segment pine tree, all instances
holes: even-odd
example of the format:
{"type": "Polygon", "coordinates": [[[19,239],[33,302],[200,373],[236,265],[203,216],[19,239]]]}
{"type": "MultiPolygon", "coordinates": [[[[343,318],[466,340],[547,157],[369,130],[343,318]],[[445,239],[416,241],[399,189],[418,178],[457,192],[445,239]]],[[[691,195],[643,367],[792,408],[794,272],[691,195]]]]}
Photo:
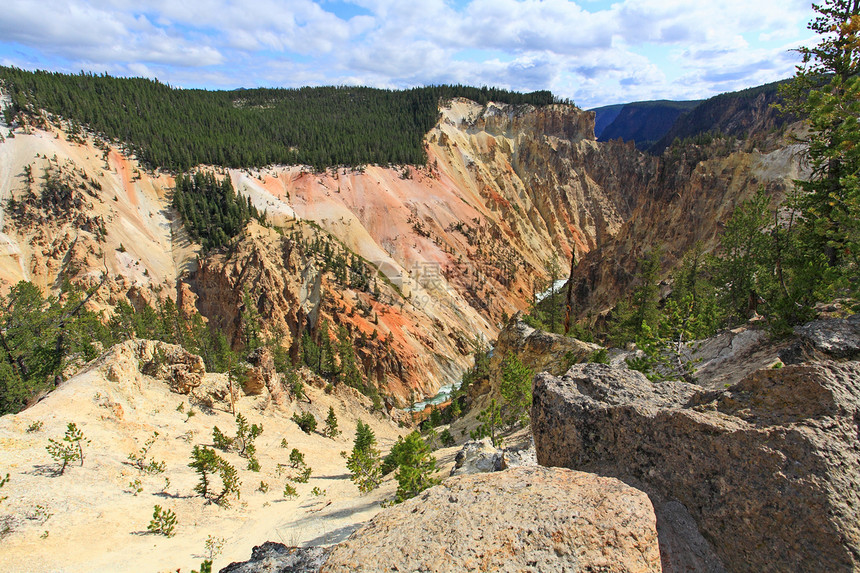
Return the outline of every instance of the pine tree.
{"type": "Polygon", "coordinates": [[[398,487],[395,497],[395,503],[399,503],[414,496],[428,488],[440,482],[431,475],[436,472],[436,458],[430,454],[430,449],[418,432],[413,432],[404,438],[400,438],[392,449],[397,463],[397,469],[395,477],[398,483],[398,487]]]}
{"type": "Polygon", "coordinates": [[[810,129],[804,140],[808,145],[807,156],[813,174],[809,180],[797,182],[801,191],[795,203],[800,215],[795,222],[800,239],[800,251],[791,252],[795,259],[786,263],[791,277],[782,277],[787,303],[783,305],[789,320],[802,320],[807,317],[795,308],[808,308],[814,301],[829,297],[839,288],[846,288],[855,294],[860,293],[860,126],[857,121],[860,108],[860,0],[825,0],[812,6],[818,15],[809,25],[810,29],[822,35],[823,39],[815,47],[798,49],[804,58],[793,81],[783,92],[786,110],[808,118],[810,129]],[[793,292],[789,292],[789,285],[798,287],[793,292]]]}
{"type": "Polygon", "coordinates": [[[532,397],[531,386],[534,372],[526,366],[522,362],[515,354],[509,352],[502,362],[500,393],[504,401],[505,411],[505,422],[509,427],[519,423],[524,425],[528,423],[532,397]]]}
{"type": "Polygon", "coordinates": [[[341,433],[338,429],[338,423],[336,415],[332,406],[330,406],[329,409],[328,414],[325,420],[325,426],[323,430],[323,435],[330,438],[335,438],[341,433]]]}
{"type": "Polygon", "coordinates": [[[350,478],[356,485],[361,493],[366,493],[376,488],[381,481],[380,458],[380,451],[375,448],[376,440],[374,433],[368,425],[359,420],[357,424],[353,450],[347,461],[347,467],[350,472],[350,478]]]}

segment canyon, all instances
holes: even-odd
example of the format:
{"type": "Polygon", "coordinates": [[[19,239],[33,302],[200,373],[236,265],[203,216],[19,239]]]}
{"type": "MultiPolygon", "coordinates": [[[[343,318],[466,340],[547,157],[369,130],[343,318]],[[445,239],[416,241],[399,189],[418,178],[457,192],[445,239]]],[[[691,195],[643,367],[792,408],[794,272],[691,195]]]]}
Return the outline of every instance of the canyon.
{"type": "MultiPolygon", "coordinates": [[[[251,303],[264,337],[275,338],[298,363],[302,338],[329,326],[346,332],[363,376],[380,392],[382,407],[345,384],[329,385],[304,367],[298,371],[307,388],[306,401],[292,396],[279,376],[254,363],[254,378],[236,395],[228,374],[204,373],[199,361],[161,343],[133,340],[106,350],[99,358],[73,371],[24,411],[0,419],[0,468],[12,476],[4,490],[5,548],[10,570],[28,571],[34,551],[44,552],[44,569],[76,571],[193,568],[207,556],[203,545],[214,532],[226,543],[217,565],[285,551],[263,541],[306,547],[335,546],[326,570],[354,570],[393,539],[402,544],[416,514],[434,516],[473,532],[473,514],[491,506],[517,523],[514,530],[503,518],[491,524],[503,542],[479,554],[464,536],[458,546],[474,569],[516,562],[524,567],[564,568],[573,552],[585,567],[661,570],[673,570],[660,536],[665,518],[680,515],[686,528],[705,512],[695,494],[684,498],[688,508],[673,515],[668,499],[675,494],[662,473],[649,490],[607,462],[615,420],[642,402],[685,420],[685,405],[747,418],[735,403],[782,372],[746,379],[747,372],[774,365],[776,349],[762,346],[755,358],[732,370],[730,359],[708,362],[709,389],[679,384],[672,400],[657,400],[642,377],[621,381],[579,365],[601,347],[528,327],[520,315],[552,279],[570,278],[570,318],[597,325],[632,285],[642,257],[657,244],[664,246],[664,276],[697,241],[709,253],[734,208],[761,188],[778,202],[806,172],[801,147],[789,137],[804,128],[798,123],[776,131],[763,114],[744,139],[718,138],[672,147],[660,157],[639,152],[632,142],[595,140],[593,114],[569,105],[519,106],[454,99],[441,107],[437,124],[424,136],[427,165],[341,167],[318,171],[305,166],[271,166],[257,170],[200,166],[230,180],[237,193],[267,215],[264,223],[252,221],[227,247],[206,251],[193,242],[171,204],[172,174],[145,168],[121,148],[92,134],[73,136],[65,122],[45,115],[5,131],[0,147],[0,291],[26,279],[51,294],[67,281],[98,289],[87,304],[107,317],[121,300],[138,308],[170,297],[184,314],[199,313],[241,350],[245,315],[251,303]],[[502,359],[512,352],[540,374],[535,384],[569,384],[581,370],[620,394],[597,406],[571,391],[563,396],[565,415],[532,410],[538,426],[506,439],[526,448],[533,429],[540,463],[582,469],[558,452],[560,426],[590,436],[579,401],[611,420],[593,429],[596,452],[587,474],[556,468],[519,468],[502,476],[457,477],[388,513],[381,508],[397,487],[390,475],[370,494],[358,495],[344,465],[357,422],[370,423],[384,452],[414,428],[408,405],[456,382],[473,366],[475,351],[495,345],[483,385],[470,388],[471,411],[448,426],[456,445],[435,450],[441,476],[454,468],[457,451],[476,427],[478,410],[498,395],[502,359]],[[231,429],[235,409],[265,428],[260,440],[260,473],[242,470],[241,493],[230,508],[219,508],[192,494],[195,476],[187,464],[193,443],[209,443],[213,425],[231,429]],[[92,443],[85,464],[56,476],[44,446],[75,419],[92,443]],[[156,431],[159,435],[152,454],[167,463],[167,485],[145,478],[140,492],[132,486],[135,470],[125,457],[156,431]],[[293,500],[279,494],[287,455],[279,442],[305,451],[315,472],[293,500]],[[181,520],[176,538],[149,536],[144,530],[152,504],[171,505],[181,520]],[[333,438],[300,430],[292,415],[310,412],[321,420],[331,407],[344,433],[333,438]],[[567,528],[563,515],[572,503],[595,528],[567,528]],[[349,269],[345,278],[326,265],[331,257],[343,257],[349,269]],[[519,554],[511,548],[522,538],[533,540],[533,553],[519,554]],[[544,523],[534,504],[552,505],[551,523],[544,523]]],[[[731,518],[714,525],[704,521],[692,542],[713,571],[731,563],[730,549],[712,542],[731,518]]],[[[737,347],[760,336],[746,331],[721,333],[707,348],[737,347]]],[[[456,530],[424,523],[432,552],[446,550],[435,542],[456,530]]],[[[409,566],[445,569],[451,561],[426,561],[421,544],[409,566]]],[[[644,428],[667,451],[647,414],[628,431],[644,428]]],[[[635,467],[635,479],[647,482],[655,463],[650,459],[635,467]]],[[[832,366],[841,378],[856,376],[856,366],[832,366]]],[[[407,559],[389,555],[396,567],[407,559]]],[[[683,548],[676,566],[691,554],[683,548]]]]}

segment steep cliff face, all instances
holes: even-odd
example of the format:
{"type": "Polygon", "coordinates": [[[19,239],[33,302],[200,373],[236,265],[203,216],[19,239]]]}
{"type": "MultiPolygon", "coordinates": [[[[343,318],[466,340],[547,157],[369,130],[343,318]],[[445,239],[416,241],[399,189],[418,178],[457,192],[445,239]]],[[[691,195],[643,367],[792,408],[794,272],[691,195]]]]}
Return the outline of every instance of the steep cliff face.
{"type": "Polygon", "coordinates": [[[718,139],[706,145],[690,145],[679,148],[677,154],[668,153],[650,160],[640,157],[642,192],[633,194],[637,202],[625,224],[597,250],[593,250],[581,261],[573,276],[572,306],[580,317],[600,315],[613,305],[629,289],[637,270],[639,261],[656,245],[662,245],[664,250],[664,265],[669,269],[698,241],[702,241],[705,250],[709,251],[717,247],[723,227],[735,208],[743,201],[751,198],[761,186],[777,205],[792,187],[793,180],[805,177],[802,145],[772,142],[770,151],[761,151],[754,147],[718,139]]]}
{"type": "Polygon", "coordinates": [[[795,120],[781,113],[774,105],[780,102],[779,87],[785,82],[777,82],[745,90],[718,95],[702,102],[696,107],[680,117],[662,138],[649,149],[650,153],[660,154],[677,139],[691,138],[709,132],[741,137],[752,137],[760,140],[766,138],[769,132],[780,129],[795,120]]]}

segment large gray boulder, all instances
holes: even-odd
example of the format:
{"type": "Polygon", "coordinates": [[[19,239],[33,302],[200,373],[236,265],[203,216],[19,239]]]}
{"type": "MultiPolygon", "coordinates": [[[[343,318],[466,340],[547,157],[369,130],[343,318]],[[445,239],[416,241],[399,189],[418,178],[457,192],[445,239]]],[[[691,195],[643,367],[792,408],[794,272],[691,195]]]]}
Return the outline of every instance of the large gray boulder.
{"type": "Polygon", "coordinates": [[[276,542],[267,542],[253,548],[250,560],[245,562],[234,562],[221,569],[219,573],[317,573],[331,550],[329,547],[312,547],[304,548],[287,546],[276,542]]]}
{"type": "Polygon", "coordinates": [[[819,351],[838,359],[855,359],[860,357],[860,313],[844,318],[833,318],[816,320],[795,328],[795,333],[803,340],[819,351]]]}
{"type": "Polygon", "coordinates": [[[321,569],[323,573],[418,571],[445,573],[476,571],[551,573],[556,572],[661,572],[653,509],[647,495],[617,480],[559,468],[521,467],[500,472],[453,477],[410,500],[381,512],[343,543],[335,547],[321,569]]]}
{"type": "Polygon", "coordinates": [[[544,373],[535,377],[531,418],[539,463],[618,477],[649,492],[654,500],[680,503],[730,571],[854,571],[860,569],[860,440],[860,362],[827,362],[756,371],[724,391],[707,392],[698,386],[677,382],[652,383],[639,373],[596,364],[575,365],[561,378],[544,373]]]}

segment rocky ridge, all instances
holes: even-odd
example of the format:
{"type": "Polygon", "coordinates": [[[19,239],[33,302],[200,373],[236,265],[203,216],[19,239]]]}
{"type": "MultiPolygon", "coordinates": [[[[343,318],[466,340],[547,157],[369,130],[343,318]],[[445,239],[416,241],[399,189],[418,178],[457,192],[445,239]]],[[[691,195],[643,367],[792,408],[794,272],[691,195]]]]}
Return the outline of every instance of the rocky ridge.
{"type": "MultiPolygon", "coordinates": [[[[378,515],[343,543],[333,547],[320,568],[320,572],[389,571],[489,571],[570,572],[603,571],[634,572],[661,571],[653,511],[647,496],[616,480],[562,469],[533,467],[512,469],[499,474],[481,474],[456,477],[378,515]]],[[[315,565],[292,565],[293,556],[303,552],[285,548],[279,551],[284,556],[270,561],[279,571],[316,571],[315,565]]],[[[261,547],[249,563],[231,565],[221,571],[238,572],[263,571],[270,552],[261,547]]]]}
{"type": "Polygon", "coordinates": [[[699,530],[728,570],[786,571],[801,570],[851,571],[858,568],[860,553],[856,510],[860,480],[856,419],[860,412],[860,364],[855,362],[792,365],[779,369],[757,370],[726,390],[708,392],[699,386],[678,382],[650,383],[641,373],[592,364],[574,366],[561,378],[542,373],[535,378],[532,423],[539,463],[614,476],[652,494],[655,504],[677,501],[690,513],[699,530]]]}

